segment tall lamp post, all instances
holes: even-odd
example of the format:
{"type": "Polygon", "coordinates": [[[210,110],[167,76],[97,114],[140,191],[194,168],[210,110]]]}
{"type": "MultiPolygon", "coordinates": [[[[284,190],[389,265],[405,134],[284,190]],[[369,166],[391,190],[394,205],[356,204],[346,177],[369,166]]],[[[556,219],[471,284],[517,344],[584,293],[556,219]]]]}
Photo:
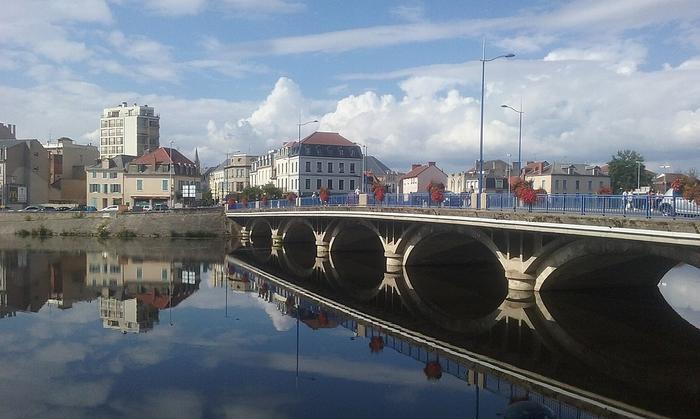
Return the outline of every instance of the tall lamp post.
{"type": "Polygon", "coordinates": [[[301,123],[300,121],[297,125],[298,127],[298,142],[302,141],[301,140],[301,127],[312,123],[317,123],[320,121],[316,120],[312,120],[301,123]]]}
{"type": "Polygon", "coordinates": [[[169,158],[170,162],[169,169],[169,207],[173,209],[173,192],[174,186],[172,182],[173,168],[174,163],[172,157],[172,150],[174,141],[170,139],[169,144],[170,144],[169,153],[169,158]]]}
{"type": "Polygon", "coordinates": [[[523,115],[522,104],[521,102],[520,110],[514,108],[510,106],[505,104],[501,105],[502,108],[506,108],[511,110],[519,114],[519,126],[518,147],[518,171],[519,169],[518,177],[522,172],[521,154],[522,142],[522,121],[523,115]]]}
{"type": "Polygon", "coordinates": [[[481,205],[481,194],[483,191],[483,132],[484,110],[485,82],[485,63],[491,61],[501,58],[511,58],[515,56],[513,53],[502,55],[487,59],[485,55],[485,40],[482,46],[482,57],[480,60],[482,64],[481,91],[481,101],[480,124],[480,141],[479,164],[479,168],[478,189],[479,197],[477,200],[477,209],[479,209],[481,205]]]}
{"type": "Polygon", "coordinates": [[[366,166],[367,146],[366,144],[358,143],[354,143],[364,149],[363,153],[362,154],[362,164],[361,185],[361,191],[362,193],[366,193],[366,181],[365,176],[366,166]]]}

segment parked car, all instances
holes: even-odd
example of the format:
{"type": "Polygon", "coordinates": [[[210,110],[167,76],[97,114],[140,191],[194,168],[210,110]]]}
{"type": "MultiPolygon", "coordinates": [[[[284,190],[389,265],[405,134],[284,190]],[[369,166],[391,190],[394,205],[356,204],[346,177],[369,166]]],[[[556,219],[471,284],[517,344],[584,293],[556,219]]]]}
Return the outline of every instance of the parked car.
{"type": "Polygon", "coordinates": [[[143,205],[145,206],[141,206],[141,211],[148,212],[153,210],[152,206],[150,205],[143,205]]]}
{"type": "Polygon", "coordinates": [[[700,206],[696,202],[685,199],[681,191],[676,191],[673,189],[669,189],[663,196],[663,197],[658,203],[658,209],[663,215],[672,216],[678,215],[691,216],[700,216],[700,206]]]}
{"type": "Polygon", "coordinates": [[[74,211],[72,212],[78,211],[91,212],[95,212],[97,211],[96,207],[92,206],[88,206],[80,204],[70,209],[69,211],[74,211]]]}
{"type": "Polygon", "coordinates": [[[61,206],[55,209],[60,212],[69,211],[71,210],[71,207],[63,206],[61,206]]]}
{"type": "Polygon", "coordinates": [[[110,205],[100,210],[100,212],[117,212],[119,209],[119,205],[110,205]]]}
{"type": "Polygon", "coordinates": [[[38,212],[43,211],[43,207],[37,206],[27,206],[21,211],[26,212],[38,212]]]}
{"type": "Polygon", "coordinates": [[[167,204],[155,204],[153,207],[153,211],[165,211],[169,210],[169,208],[167,204]]]}
{"type": "Polygon", "coordinates": [[[56,211],[56,208],[48,206],[47,207],[43,207],[42,211],[56,211]]]}

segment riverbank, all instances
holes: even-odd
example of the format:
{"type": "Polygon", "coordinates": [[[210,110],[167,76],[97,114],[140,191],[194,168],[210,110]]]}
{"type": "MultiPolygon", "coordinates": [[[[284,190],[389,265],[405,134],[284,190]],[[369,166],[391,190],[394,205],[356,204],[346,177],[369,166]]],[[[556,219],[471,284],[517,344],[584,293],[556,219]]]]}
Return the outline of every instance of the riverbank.
{"type": "Polygon", "coordinates": [[[108,237],[128,238],[135,237],[198,238],[235,236],[236,226],[227,219],[222,209],[215,208],[204,210],[180,210],[168,212],[122,213],[48,212],[31,213],[27,212],[0,213],[0,236],[29,236],[40,237],[59,236],[68,237],[72,236],[110,238],[108,237]]]}

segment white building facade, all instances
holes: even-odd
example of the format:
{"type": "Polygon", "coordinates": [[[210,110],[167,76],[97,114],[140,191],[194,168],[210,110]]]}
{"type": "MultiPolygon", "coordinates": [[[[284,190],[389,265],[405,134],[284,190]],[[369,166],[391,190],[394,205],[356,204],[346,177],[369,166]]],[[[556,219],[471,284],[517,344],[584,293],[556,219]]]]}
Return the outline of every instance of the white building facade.
{"type": "Polygon", "coordinates": [[[147,105],[143,106],[138,105],[128,106],[125,101],[120,106],[104,109],[100,122],[100,158],[109,158],[119,155],[140,156],[159,147],[159,115],[154,113],[154,108],[147,105]]]}
{"type": "Polygon", "coordinates": [[[406,194],[408,193],[427,192],[428,185],[432,182],[446,185],[447,181],[447,175],[440,169],[436,166],[435,162],[428,162],[428,165],[412,164],[412,170],[405,175],[402,180],[402,193],[406,194]]]}
{"type": "Polygon", "coordinates": [[[310,196],[321,188],[327,188],[331,194],[348,194],[361,187],[362,166],[363,156],[360,146],[334,132],[316,132],[298,142],[292,142],[286,143],[272,155],[272,161],[265,160],[265,165],[257,165],[257,171],[271,167],[272,177],[266,182],[267,178],[258,175],[255,184],[261,186],[271,181],[277,187],[286,192],[293,192],[299,196],[310,196]]]}

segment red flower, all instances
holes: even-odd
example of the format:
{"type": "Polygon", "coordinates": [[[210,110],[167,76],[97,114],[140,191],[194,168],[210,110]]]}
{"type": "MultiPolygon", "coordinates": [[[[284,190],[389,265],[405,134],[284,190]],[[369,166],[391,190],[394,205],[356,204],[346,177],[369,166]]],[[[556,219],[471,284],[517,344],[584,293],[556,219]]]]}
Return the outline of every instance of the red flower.
{"type": "Polygon", "coordinates": [[[441,183],[432,182],[428,185],[427,189],[430,195],[432,201],[437,203],[443,201],[444,197],[445,186],[441,183]]]}
{"type": "Polygon", "coordinates": [[[529,188],[525,188],[521,190],[520,197],[525,204],[534,204],[537,200],[537,194],[533,189],[529,188]]]}
{"type": "Polygon", "coordinates": [[[682,186],[682,183],[680,178],[676,178],[671,184],[671,186],[673,189],[673,190],[677,192],[681,190],[682,186]]]}
{"type": "Polygon", "coordinates": [[[377,353],[383,350],[384,345],[384,341],[382,337],[380,336],[372,336],[370,340],[369,346],[372,353],[377,353]]]}
{"type": "Polygon", "coordinates": [[[385,196],[384,188],[382,187],[378,187],[374,189],[374,193],[375,199],[381,202],[384,200],[385,196]]]}
{"type": "Polygon", "coordinates": [[[437,380],[441,378],[442,374],[442,367],[438,361],[431,361],[426,364],[424,370],[427,380],[437,380]]]}
{"type": "Polygon", "coordinates": [[[322,202],[328,202],[330,194],[327,188],[323,188],[323,187],[319,189],[319,197],[322,202]]]}

